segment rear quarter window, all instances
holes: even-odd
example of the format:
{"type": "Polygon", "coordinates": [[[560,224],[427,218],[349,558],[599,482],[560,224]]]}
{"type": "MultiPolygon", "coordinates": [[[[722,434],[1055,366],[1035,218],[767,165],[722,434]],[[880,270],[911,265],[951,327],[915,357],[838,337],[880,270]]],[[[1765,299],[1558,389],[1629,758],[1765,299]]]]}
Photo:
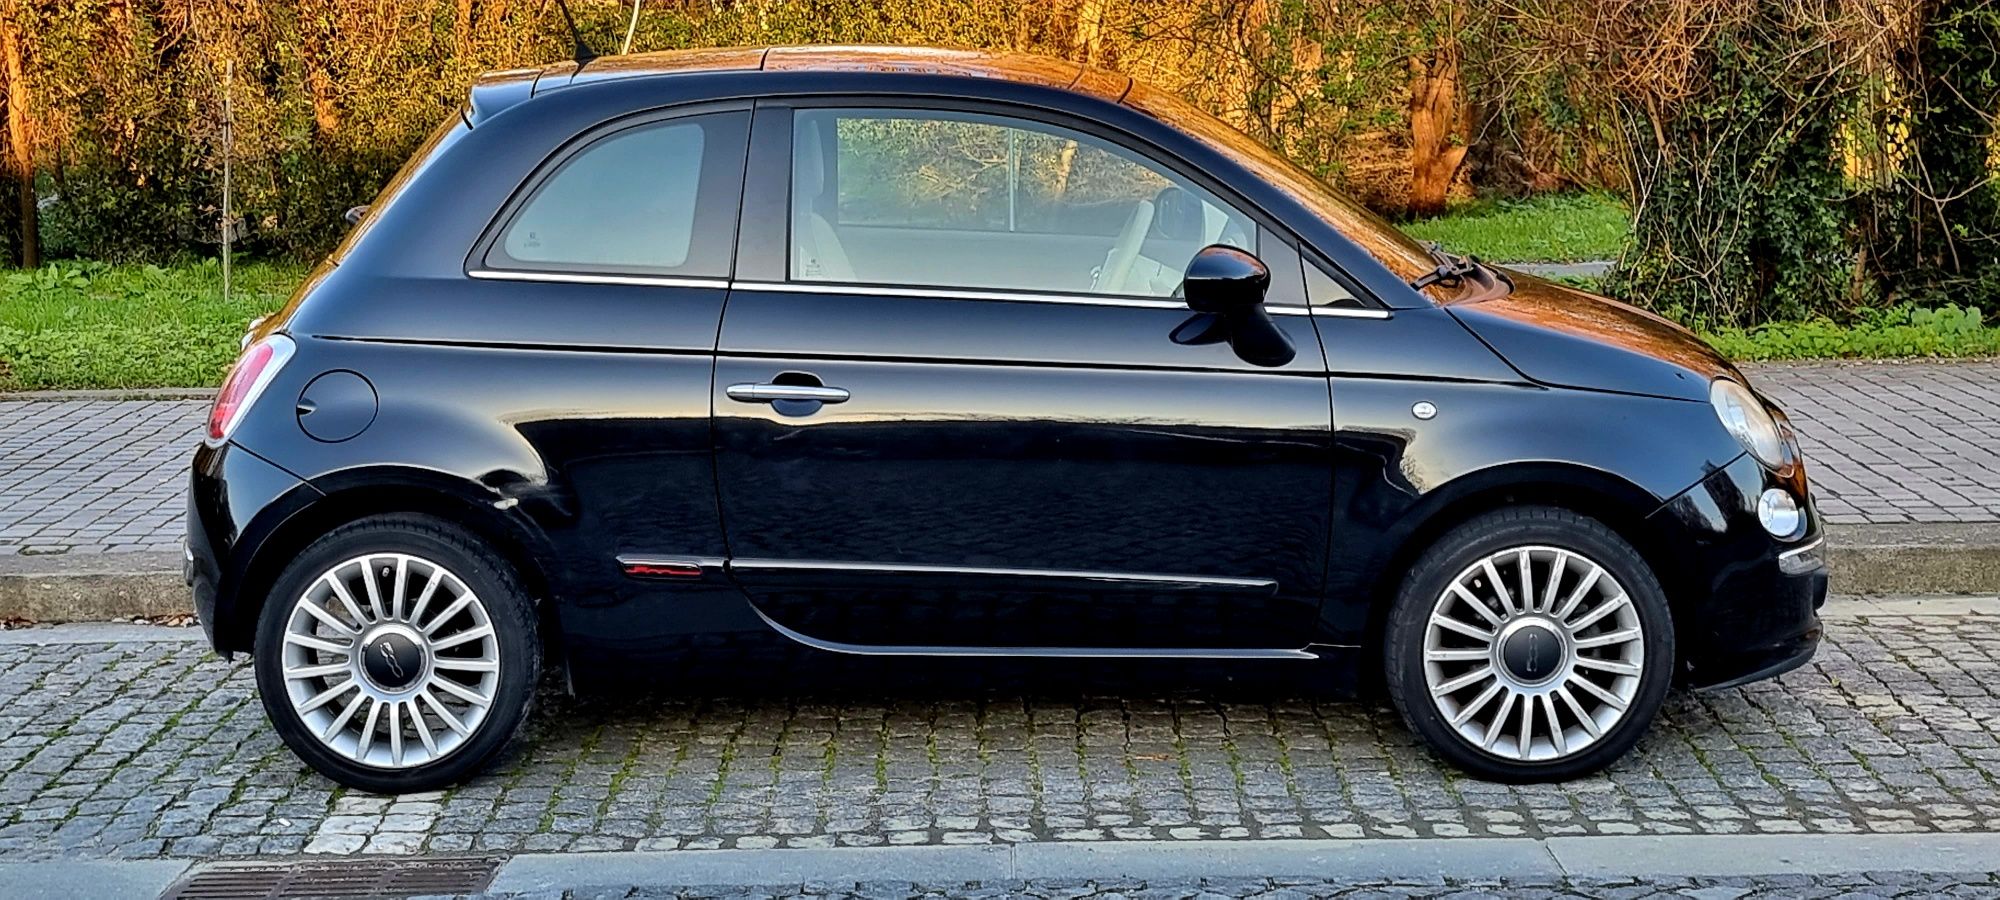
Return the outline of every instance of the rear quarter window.
{"type": "Polygon", "coordinates": [[[485,267],[502,270],[721,277],[729,275],[747,128],[747,113],[729,112],[678,118],[623,128],[588,141],[581,148],[549,163],[523,198],[518,199],[484,255],[485,267]]]}

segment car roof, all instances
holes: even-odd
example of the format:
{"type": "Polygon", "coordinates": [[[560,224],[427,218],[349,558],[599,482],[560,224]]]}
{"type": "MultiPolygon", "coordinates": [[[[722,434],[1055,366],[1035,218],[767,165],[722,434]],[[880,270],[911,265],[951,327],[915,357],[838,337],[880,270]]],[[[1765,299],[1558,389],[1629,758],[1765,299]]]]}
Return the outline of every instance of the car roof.
{"type": "Polygon", "coordinates": [[[1066,60],[1015,52],[895,46],[847,46],[805,45],[791,46],[674,50],[590,59],[584,63],[564,62],[543,68],[536,79],[535,92],[602,80],[681,73],[739,71],[930,74],[982,78],[1071,90],[1116,102],[1122,99],[1133,83],[1129,76],[1099,70],[1066,60]]]}

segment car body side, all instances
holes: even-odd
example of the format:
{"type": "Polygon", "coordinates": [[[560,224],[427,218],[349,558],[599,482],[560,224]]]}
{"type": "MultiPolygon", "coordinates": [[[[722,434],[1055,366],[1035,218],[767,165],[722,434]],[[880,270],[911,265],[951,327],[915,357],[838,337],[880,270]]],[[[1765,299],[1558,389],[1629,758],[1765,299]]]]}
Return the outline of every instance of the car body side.
{"type": "MultiPolygon", "coordinates": [[[[711,404],[717,342],[730,292],[728,283],[682,285],[667,303],[647,284],[607,284],[584,296],[534,282],[469,278],[468,254],[543,162],[608,122],[687,110],[750,112],[758,99],[824,96],[951,97],[1093,122],[1209,178],[1273,225],[1265,235],[1330,266],[1382,306],[1383,317],[1297,316],[1319,338],[1302,376],[1326,379],[1333,443],[1326,574],[1314,632],[1298,642],[1329,654],[1368,649],[1403,571],[1425,544],[1452,524],[1509,502],[1562,505],[1603,519],[1643,553],[1667,586],[1682,633],[1682,676],[1694,684],[1719,683],[1768,671],[1810,653],[1825,581],[1782,577],[1775,558],[1786,549],[1756,526],[1756,495],[1778,479],[1747,456],[1704,400],[1708,372],[1640,351],[1599,351],[1598,365],[1630,370],[1612,381],[1641,391],[1536,380],[1509,361],[1522,355],[1579,353],[1559,336],[1523,338],[1510,358],[1466,322],[1481,310],[1435,303],[1241,160],[1106,95],[1034,83],[933,72],[721,70],[589,79],[538,92],[546,71],[489,83],[486,111],[444,133],[265,329],[288,333],[298,348],[227,442],[197,452],[190,503],[190,563],[202,620],[219,652],[248,650],[259,605],[281,566],[332,525],[377,511],[432,511],[463,523],[518,563],[573,670],[591,670],[675,641],[728,632],[769,632],[731,577],[719,503],[711,404]],[[297,403],[318,376],[336,369],[362,374],[369,391],[332,394],[335,404],[371,405],[359,435],[328,441],[302,431],[297,403]],[[674,555],[700,563],[700,576],[666,582],[629,578],[616,560],[656,549],[671,534],[674,555]],[[1686,389],[1644,391],[1662,379],[1688,382],[1686,389]],[[1428,419],[1411,412],[1421,402],[1438,411],[1428,419]]],[[[785,222],[749,204],[739,229],[784,232],[785,222]]],[[[1069,403],[1059,384],[1030,403],[1069,403]]],[[[1037,304],[1012,304],[1032,329],[1037,304]]],[[[1819,521],[1809,513],[1808,544],[1819,540],[1819,521]]]]}

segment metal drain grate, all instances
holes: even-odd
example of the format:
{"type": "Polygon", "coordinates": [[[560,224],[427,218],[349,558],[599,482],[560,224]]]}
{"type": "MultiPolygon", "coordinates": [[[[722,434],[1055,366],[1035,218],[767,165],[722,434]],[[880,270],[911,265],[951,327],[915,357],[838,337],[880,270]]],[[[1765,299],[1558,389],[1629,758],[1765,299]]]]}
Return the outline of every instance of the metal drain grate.
{"type": "Polygon", "coordinates": [[[193,870],[167,889],[160,900],[292,900],[296,898],[341,898],[345,900],[398,900],[412,896],[469,894],[483,892],[490,884],[502,860],[496,857],[449,857],[416,859],[364,858],[288,863],[247,862],[210,864],[193,870]]]}

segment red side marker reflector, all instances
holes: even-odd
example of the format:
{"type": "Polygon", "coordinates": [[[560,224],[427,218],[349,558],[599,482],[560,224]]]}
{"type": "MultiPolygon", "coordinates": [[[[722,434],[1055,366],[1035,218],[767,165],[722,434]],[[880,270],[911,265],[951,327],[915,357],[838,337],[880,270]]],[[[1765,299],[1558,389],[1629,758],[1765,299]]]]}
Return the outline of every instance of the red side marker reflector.
{"type": "Polygon", "coordinates": [[[704,573],[699,565],[686,563],[656,562],[645,563],[624,563],[622,567],[625,574],[632,577],[667,578],[700,578],[704,573]]]}

